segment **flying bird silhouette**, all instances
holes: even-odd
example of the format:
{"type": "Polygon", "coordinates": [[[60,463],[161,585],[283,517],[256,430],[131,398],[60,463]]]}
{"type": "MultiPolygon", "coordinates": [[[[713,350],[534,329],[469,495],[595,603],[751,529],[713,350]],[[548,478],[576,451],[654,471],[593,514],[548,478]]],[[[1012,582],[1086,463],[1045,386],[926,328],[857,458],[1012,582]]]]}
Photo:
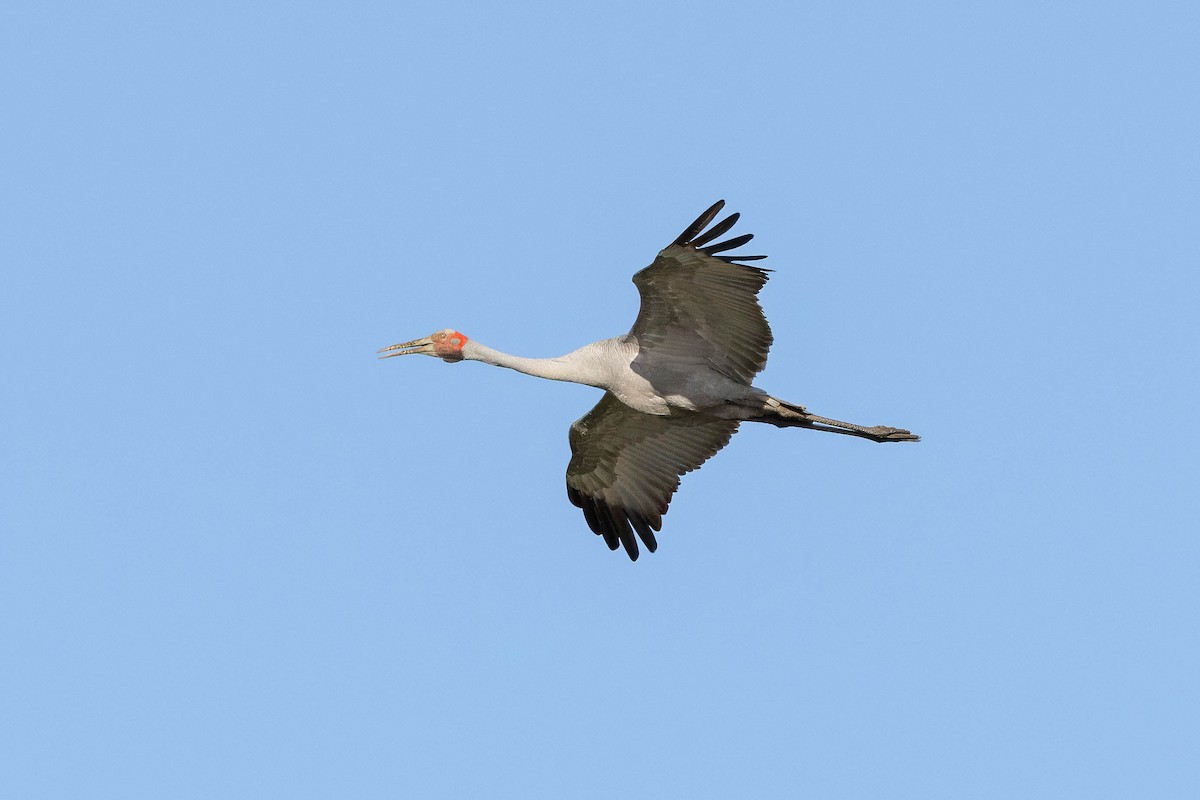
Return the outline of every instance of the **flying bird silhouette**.
{"type": "Polygon", "coordinates": [[[572,455],[566,472],[567,498],[582,511],[588,525],[613,551],[622,546],[632,561],[639,556],[638,537],[651,553],[657,549],[656,535],[683,474],[696,469],[725,445],[743,420],[819,430],[883,442],[919,441],[919,437],[904,429],[882,426],[867,427],[814,415],[802,406],[783,401],[752,385],[753,377],[764,368],[773,336],[756,296],[767,280],[769,270],[743,264],[766,256],[720,255],[750,242],[752,233],[712,243],[731,229],[740,216],[736,212],[708,228],[725,203],[718,200],[632,278],[642,298],[639,313],[628,335],[597,341],[558,358],[525,358],[496,351],[453,329],[443,329],[430,336],[380,349],[380,359],[411,354],[433,355],[447,362],[471,360],[508,368],[533,376],[588,385],[606,390],[598,405],[571,426],[569,439],[572,455]]]}

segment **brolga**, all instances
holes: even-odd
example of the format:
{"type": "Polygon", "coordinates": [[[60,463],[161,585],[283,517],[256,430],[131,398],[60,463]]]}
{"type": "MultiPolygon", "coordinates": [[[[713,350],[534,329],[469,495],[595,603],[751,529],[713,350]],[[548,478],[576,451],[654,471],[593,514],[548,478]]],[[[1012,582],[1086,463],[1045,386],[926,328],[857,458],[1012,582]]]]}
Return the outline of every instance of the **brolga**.
{"type": "Polygon", "coordinates": [[[650,553],[657,549],[656,535],[683,474],[696,469],[728,443],[742,421],[839,433],[878,442],[916,442],[920,438],[907,430],[883,426],[862,426],[815,415],[802,406],[786,402],[753,385],[752,378],[764,368],[773,336],[756,296],[768,279],[768,270],[744,264],[766,256],[725,254],[751,241],[751,233],[716,242],[733,227],[739,216],[735,213],[709,227],[725,204],[718,200],[632,278],[640,293],[640,310],[629,334],[597,341],[557,358],[527,358],[496,351],[453,329],[443,329],[430,336],[380,349],[380,358],[414,354],[435,356],[447,362],[478,361],[542,378],[588,385],[605,390],[598,404],[569,428],[570,460],[566,472],[567,496],[612,551],[622,546],[632,561],[639,556],[638,538],[650,553]]]}

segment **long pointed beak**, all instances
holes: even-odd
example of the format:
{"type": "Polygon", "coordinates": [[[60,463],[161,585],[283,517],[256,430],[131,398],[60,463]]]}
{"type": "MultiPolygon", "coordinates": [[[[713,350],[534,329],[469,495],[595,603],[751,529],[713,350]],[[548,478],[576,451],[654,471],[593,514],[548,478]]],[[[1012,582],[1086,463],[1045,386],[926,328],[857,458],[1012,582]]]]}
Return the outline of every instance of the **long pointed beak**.
{"type": "Polygon", "coordinates": [[[432,338],[426,337],[417,340],[396,344],[383,348],[378,351],[380,360],[391,357],[412,354],[432,354],[434,350],[432,338]]]}

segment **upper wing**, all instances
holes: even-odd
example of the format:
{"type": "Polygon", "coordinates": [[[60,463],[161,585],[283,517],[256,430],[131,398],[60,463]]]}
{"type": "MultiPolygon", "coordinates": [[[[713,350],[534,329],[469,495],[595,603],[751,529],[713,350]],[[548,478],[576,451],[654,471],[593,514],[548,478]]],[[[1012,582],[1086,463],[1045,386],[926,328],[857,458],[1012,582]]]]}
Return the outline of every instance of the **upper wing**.
{"type": "Polygon", "coordinates": [[[572,425],[569,436],[572,453],[566,476],[568,498],[582,510],[590,528],[604,539],[611,550],[622,544],[631,559],[638,559],[636,532],[651,553],[658,547],[653,532],[661,529],[662,520],[682,475],[697,468],[727,443],[739,424],[737,420],[725,420],[686,412],[673,416],[658,416],[635,411],[608,392],[590,412],[572,425]]]}
{"type": "Polygon", "coordinates": [[[716,254],[739,247],[753,238],[750,233],[711,245],[707,244],[731,229],[739,216],[736,212],[702,233],[725,204],[718,200],[671,244],[661,251],[653,263],[632,277],[641,294],[641,307],[631,332],[638,340],[640,359],[646,362],[706,366],[747,385],[764,366],[773,337],[756,295],[766,282],[768,270],[737,263],[741,260],[758,260],[766,256],[721,256],[716,254]]]}

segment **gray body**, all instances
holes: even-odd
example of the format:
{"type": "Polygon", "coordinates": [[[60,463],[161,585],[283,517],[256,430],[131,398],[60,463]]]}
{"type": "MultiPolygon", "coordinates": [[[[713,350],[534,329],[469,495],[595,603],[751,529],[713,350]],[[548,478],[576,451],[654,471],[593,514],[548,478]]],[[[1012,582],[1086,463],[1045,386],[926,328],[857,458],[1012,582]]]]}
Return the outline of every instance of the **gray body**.
{"type": "Polygon", "coordinates": [[[633,561],[639,557],[638,538],[652,553],[657,548],[656,533],[682,475],[698,467],[727,443],[742,421],[766,422],[782,427],[804,427],[884,442],[919,440],[907,430],[881,426],[867,427],[813,415],[803,407],[776,398],[753,385],[752,379],[764,367],[773,336],[757,299],[769,271],[742,263],[764,257],[718,255],[749,242],[748,234],[710,245],[739,219],[736,213],[708,228],[724,203],[713,205],[633,278],[642,298],[638,316],[628,335],[598,341],[556,358],[525,358],[493,350],[449,328],[426,338],[383,348],[384,357],[414,353],[439,356],[447,361],[474,360],[549,379],[579,383],[605,390],[605,395],[590,412],[570,426],[571,459],[566,476],[568,499],[582,510],[590,528],[614,550],[622,546],[633,561]]]}
{"type": "Polygon", "coordinates": [[[595,341],[565,355],[547,359],[528,359],[509,356],[471,341],[463,348],[464,358],[510,368],[540,377],[589,385],[609,391],[620,401],[636,411],[657,416],[668,416],[679,411],[707,413],[724,418],[750,419],[754,410],[761,410],[771,397],[767,393],[755,387],[742,384],[705,364],[680,365],[674,362],[662,363],[662,359],[641,350],[637,336],[631,333],[624,336],[595,341]]]}

